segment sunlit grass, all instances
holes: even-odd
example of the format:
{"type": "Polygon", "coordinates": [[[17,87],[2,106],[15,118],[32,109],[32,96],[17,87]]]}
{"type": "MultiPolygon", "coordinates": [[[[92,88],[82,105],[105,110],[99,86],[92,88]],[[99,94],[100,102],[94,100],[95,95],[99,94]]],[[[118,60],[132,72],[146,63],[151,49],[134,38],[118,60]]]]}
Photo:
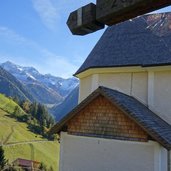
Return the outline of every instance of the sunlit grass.
{"type": "Polygon", "coordinates": [[[11,114],[14,112],[16,106],[18,106],[22,114],[23,113],[25,112],[11,99],[6,97],[2,94],[0,94],[0,109],[1,109],[11,114]]]}
{"type": "Polygon", "coordinates": [[[10,163],[16,159],[21,158],[35,160],[42,162],[46,164],[48,168],[51,166],[53,167],[55,171],[59,170],[58,169],[59,159],[59,143],[55,141],[48,141],[40,136],[30,131],[29,131],[27,123],[17,121],[16,119],[11,117],[17,105],[13,100],[9,99],[3,95],[1,93],[0,95],[0,144],[3,145],[5,152],[6,159],[8,159],[10,163]],[[17,143],[21,143],[22,144],[17,144],[17,143]]]}
{"type": "Polygon", "coordinates": [[[10,117],[10,115],[5,112],[4,111],[0,109],[0,140],[1,142],[5,142],[8,137],[8,141],[5,143],[12,143],[24,141],[42,140],[44,139],[41,136],[29,131],[27,123],[19,122],[15,119],[10,117]]]}

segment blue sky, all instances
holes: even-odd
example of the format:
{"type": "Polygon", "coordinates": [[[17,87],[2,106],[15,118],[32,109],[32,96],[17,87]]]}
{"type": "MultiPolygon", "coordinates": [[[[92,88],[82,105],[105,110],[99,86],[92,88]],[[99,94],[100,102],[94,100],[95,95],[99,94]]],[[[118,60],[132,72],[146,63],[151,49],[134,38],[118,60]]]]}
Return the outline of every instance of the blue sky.
{"type": "MultiPolygon", "coordinates": [[[[1,0],[0,5],[0,61],[1,63],[9,60],[17,64],[24,66],[32,66],[39,70],[42,74],[49,73],[57,76],[61,76],[66,78],[71,76],[78,68],[83,62],[94,46],[104,31],[104,30],[85,36],[73,36],[67,27],[66,22],[70,12],[78,8],[91,2],[95,2],[95,0],[26,0],[1,0]]],[[[167,8],[161,11],[166,11],[170,10],[170,8],[167,8]]]]}

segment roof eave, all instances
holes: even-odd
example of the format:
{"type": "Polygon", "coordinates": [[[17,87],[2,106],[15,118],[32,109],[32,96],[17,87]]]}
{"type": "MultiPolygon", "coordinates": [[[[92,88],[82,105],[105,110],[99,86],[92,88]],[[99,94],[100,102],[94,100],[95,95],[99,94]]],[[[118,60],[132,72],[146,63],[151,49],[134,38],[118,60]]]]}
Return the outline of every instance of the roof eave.
{"type": "Polygon", "coordinates": [[[88,76],[92,74],[97,74],[112,72],[135,72],[144,71],[155,70],[153,71],[158,70],[163,70],[161,71],[171,69],[171,63],[162,63],[164,64],[159,64],[143,65],[130,65],[114,66],[110,66],[94,67],[90,67],[81,71],[77,72],[72,76],[74,76],[78,78],[82,78],[88,76]],[[105,69],[105,72],[104,71],[105,69]]]}

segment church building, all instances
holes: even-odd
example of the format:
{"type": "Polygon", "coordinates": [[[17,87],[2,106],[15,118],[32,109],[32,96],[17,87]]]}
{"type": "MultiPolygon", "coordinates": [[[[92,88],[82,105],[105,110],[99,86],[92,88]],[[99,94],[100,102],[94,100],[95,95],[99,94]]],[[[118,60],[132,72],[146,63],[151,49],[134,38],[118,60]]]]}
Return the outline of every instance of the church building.
{"type": "Polygon", "coordinates": [[[161,13],[159,14],[152,14],[141,16],[107,28],[107,29],[85,61],[74,75],[80,80],[79,95],[79,104],[58,123],[52,128],[51,132],[60,134],[60,171],[171,171],[171,75],[171,13],[161,13]]]}

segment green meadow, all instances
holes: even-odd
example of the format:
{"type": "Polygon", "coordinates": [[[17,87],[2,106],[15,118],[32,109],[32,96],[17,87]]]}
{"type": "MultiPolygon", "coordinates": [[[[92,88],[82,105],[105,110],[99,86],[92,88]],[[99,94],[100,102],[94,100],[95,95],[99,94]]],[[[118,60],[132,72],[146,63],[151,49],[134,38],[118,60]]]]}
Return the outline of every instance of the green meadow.
{"type": "MultiPolygon", "coordinates": [[[[5,151],[6,160],[7,159],[8,159],[10,163],[15,160],[15,159],[20,158],[39,161],[40,162],[42,162],[47,165],[47,169],[51,166],[53,167],[55,171],[58,170],[59,152],[59,143],[56,141],[47,141],[47,139],[41,137],[41,135],[36,134],[32,132],[28,129],[28,127],[27,123],[17,121],[15,118],[11,117],[17,105],[13,100],[8,98],[1,94],[0,95],[0,142],[3,147],[5,151]]],[[[21,113],[23,112],[24,113],[20,107],[21,113]]]]}

